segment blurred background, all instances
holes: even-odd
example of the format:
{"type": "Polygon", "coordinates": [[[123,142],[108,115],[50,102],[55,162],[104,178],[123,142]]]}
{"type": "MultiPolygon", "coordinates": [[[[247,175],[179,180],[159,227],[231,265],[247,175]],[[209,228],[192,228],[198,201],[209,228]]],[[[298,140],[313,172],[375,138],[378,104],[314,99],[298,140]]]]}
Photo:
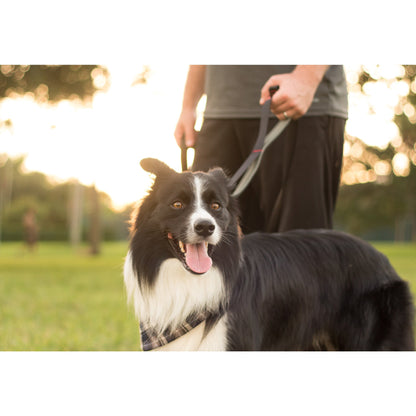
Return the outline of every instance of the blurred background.
{"type": "MultiPolygon", "coordinates": [[[[144,157],[158,157],[176,170],[180,170],[180,154],[173,138],[173,132],[180,108],[187,66],[168,66],[160,65],[56,66],[0,65],[0,242],[23,240],[22,218],[29,209],[35,213],[39,239],[69,241],[76,244],[91,237],[91,230],[104,240],[118,240],[127,238],[126,221],[134,203],[142,198],[150,184],[148,175],[139,168],[139,160],[144,157]]],[[[347,125],[341,190],[336,211],[336,227],[372,240],[408,241],[416,239],[415,204],[416,192],[415,174],[416,156],[416,65],[345,65],[349,89],[349,118],[347,125]]],[[[202,112],[204,104],[202,99],[199,107],[202,112]]]]}
{"type": "Polygon", "coordinates": [[[174,168],[178,168],[179,151],[172,137],[186,74],[186,67],[170,68],[143,66],[22,66],[1,65],[0,73],[0,241],[22,240],[22,216],[29,208],[35,210],[40,240],[68,240],[75,244],[87,238],[99,211],[100,238],[107,240],[122,239],[127,237],[126,219],[133,203],[141,198],[149,185],[149,179],[139,166],[140,158],[154,156],[166,161],[174,168]],[[168,71],[170,75],[169,83],[164,82],[168,71]]]}
{"type": "MultiPolygon", "coordinates": [[[[150,64],[134,65],[0,65],[0,309],[3,319],[0,331],[0,349],[82,350],[121,349],[139,349],[137,324],[124,304],[121,271],[128,240],[128,220],[134,206],[145,194],[151,183],[149,176],[140,169],[139,161],[145,157],[155,157],[180,171],[180,151],[172,135],[180,110],[187,65],[150,64]]],[[[416,65],[384,64],[380,65],[344,65],[349,91],[349,118],[347,123],[341,188],[335,215],[335,227],[380,244],[382,240],[390,245],[378,245],[388,254],[398,259],[398,267],[408,280],[416,279],[414,261],[416,233],[416,65]]],[[[203,98],[198,106],[201,115],[204,105],[203,98]]]]}

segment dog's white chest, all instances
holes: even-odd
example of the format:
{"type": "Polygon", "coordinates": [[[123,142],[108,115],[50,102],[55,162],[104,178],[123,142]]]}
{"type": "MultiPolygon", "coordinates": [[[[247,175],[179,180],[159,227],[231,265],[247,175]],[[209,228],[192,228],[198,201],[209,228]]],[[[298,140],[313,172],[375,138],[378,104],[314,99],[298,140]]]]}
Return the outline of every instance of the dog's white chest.
{"type": "Polygon", "coordinates": [[[184,335],[161,347],[153,350],[154,351],[226,351],[226,326],[225,322],[226,316],[223,316],[215,325],[207,335],[203,338],[205,327],[205,321],[200,324],[184,335]]]}

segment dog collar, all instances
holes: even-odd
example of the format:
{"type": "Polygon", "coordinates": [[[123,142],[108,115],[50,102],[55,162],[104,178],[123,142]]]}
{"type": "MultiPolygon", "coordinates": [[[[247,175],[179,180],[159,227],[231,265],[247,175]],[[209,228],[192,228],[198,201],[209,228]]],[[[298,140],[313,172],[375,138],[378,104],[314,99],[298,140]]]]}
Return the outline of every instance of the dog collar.
{"type": "Polygon", "coordinates": [[[141,342],[143,351],[149,351],[163,346],[184,335],[191,330],[207,319],[212,316],[212,313],[206,311],[199,313],[191,314],[187,319],[174,330],[168,329],[161,334],[160,334],[151,326],[141,323],[140,324],[141,342]]]}

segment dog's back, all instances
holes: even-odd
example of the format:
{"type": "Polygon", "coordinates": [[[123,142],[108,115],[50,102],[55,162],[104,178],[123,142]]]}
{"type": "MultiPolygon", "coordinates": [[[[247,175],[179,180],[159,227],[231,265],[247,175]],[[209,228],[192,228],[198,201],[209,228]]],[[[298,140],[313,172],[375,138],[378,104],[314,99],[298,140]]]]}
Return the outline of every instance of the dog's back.
{"type": "Polygon", "coordinates": [[[290,231],[282,234],[252,234],[243,238],[244,263],[231,297],[229,318],[230,324],[229,349],[282,350],[308,350],[325,349],[348,350],[414,350],[412,299],[408,285],[397,274],[385,256],[363,241],[339,232],[322,230],[312,231],[290,231]]]}

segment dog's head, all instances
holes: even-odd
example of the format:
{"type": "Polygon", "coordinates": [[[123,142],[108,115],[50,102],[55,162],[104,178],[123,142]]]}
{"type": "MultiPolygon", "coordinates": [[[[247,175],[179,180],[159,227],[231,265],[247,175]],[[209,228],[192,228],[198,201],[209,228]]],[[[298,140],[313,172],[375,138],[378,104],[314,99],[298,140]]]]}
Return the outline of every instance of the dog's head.
{"type": "Polygon", "coordinates": [[[141,244],[145,241],[157,241],[158,249],[158,256],[164,259],[173,257],[178,259],[186,270],[194,274],[204,274],[212,268],[214,252],[231,238],[229,234],[236,235],[238,211],[236,202],[230,195],[227,178],[222,169],[216,168],[207,173],[199,172],[194,173],[188,172],[178,173],[156,159],[143,159],[141,163],[142,168],[156,176],[153,186],[140,208],[134,224],[133,234],[137,234],[136,239],[141,239],[141,244]]]}

